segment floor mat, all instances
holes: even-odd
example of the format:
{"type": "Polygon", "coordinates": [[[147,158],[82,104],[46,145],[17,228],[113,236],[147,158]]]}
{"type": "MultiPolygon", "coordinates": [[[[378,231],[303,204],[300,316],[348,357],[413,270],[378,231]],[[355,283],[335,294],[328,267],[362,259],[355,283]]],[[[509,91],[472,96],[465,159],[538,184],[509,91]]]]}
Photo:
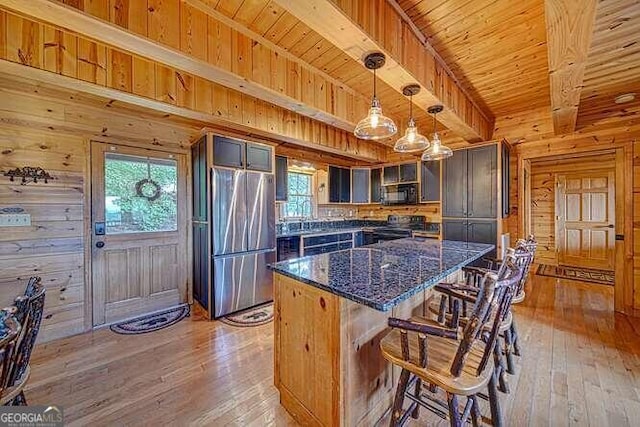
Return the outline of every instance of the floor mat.
{"type": "Polygon", "coordinates": [[[612,286],[614,285],[614,273],[610,271],[590,269],[577,267],[559,266],[555,266],[540,264],[536,274],[543,276],[555,277],[565,279],[584,281],[589,282],[612,286]]]}
{"type": "Polygon", "coordinates": [[[190,305],[185,303],[179,306],[163,311],[142,316],[109,326],[112,331],[121,334],[141,334],[156,331],[170,326],[175,324],[186,317],[190,316],[190,305]]]}
{"type": "Polygon", "coordinates": [[[266,304],[248,309],[240,312],[234,313],[219,319],[221,321],[226,324],[233,326],[246,327],[263,325],[273,320],[274,314],[273,303],[271,302],[266,304]]]}

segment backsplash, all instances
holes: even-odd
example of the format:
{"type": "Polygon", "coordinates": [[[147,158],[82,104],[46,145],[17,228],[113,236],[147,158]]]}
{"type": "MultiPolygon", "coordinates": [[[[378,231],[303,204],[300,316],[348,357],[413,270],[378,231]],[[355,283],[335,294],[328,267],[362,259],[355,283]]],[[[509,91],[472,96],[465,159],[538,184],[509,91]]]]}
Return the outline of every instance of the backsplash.
{"type": "Polygon", "coordinates": [[[319,205],[317,208],[317,212],[318,218],[328,219],[335,218],[356,218],[358,214],[358,210],[356,206],[350,206],[328,205],[319,205]]]}
{"type": "Polygon", "coordinates": [[[370,227],[382,226],[386,225],[386,220],[371,220],[349,219],[343,220],[322,220],[300,221],[286,221],[286,223],[280,222],[276,224],[276,230],[277,234],[282,234],[287,227],[289,229],[285,232],[295,232],[301,230],[337,229],[345,228],[370,227]]]}

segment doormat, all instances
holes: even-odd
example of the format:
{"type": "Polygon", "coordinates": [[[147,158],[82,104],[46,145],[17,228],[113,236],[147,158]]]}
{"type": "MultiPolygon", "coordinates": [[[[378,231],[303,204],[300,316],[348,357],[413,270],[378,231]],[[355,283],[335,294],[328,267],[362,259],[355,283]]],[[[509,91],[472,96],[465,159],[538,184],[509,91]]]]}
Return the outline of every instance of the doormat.
{"type": "Polygon", "coordinates": [[[190,305],[185,303],[173,308],[159,312],[142,316],[116,324],[110,326],[111,330],[116,333],[129,335],[134,334],[141,334],[156,331],[170,326],[175,324],[186,317],[190,316],[190,305]]]}
{"type": "Polygon", "coordinates": [[[599,270],[576,267],[560,266],[555,266],[540,264],[538,267],[536,274],[543,276],[554,277],[565,279],[583,281],[595,283],[612,286],[614,285],[614,276],[613,272],[603,270],[599,270]]]}
{"type": "Polygon", "coordinates": [[[219,319],[222,322],[231,326],[244,327],[259,326],[270,322],[273,320],[274,314],[273,302],[271,302],[266,304],[228,315],[219,319]]]}

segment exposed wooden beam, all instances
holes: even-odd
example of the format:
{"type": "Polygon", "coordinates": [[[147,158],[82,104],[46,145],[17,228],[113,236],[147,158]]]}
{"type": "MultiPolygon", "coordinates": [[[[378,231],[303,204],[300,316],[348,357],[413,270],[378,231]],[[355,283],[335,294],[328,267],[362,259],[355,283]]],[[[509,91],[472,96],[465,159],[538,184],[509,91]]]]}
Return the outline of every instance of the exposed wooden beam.
{"type": "MultiPolygon", "coordinates": [[[[286,58],[271,59],[272,53],[266,46],[260,52],[264,52],[261,64],[251,64],[246,72],[233,72],[233,68],[242,68],[237,63],[239,58],[233,58],[230,70],[162,44],[85,13],[54,0],[0,0],[0,6],[42,22],[60,26],[92,39],[168,66],[177,68],[197,76],[240,92],[344,130],[352,131],[355,123],[348,115],[353,113],[346,111],[346,100],[342,98],[332,103],[326,101],[334,95],[323,92],[321,101],[308,102],[309,95],[306,88],[300,86],[300,70],[291,72],[287,68],[286,58]],[[278,65],[281,83],[276,88],[258,81],[253,75],[247,76],[254,69],[260,74],[260,78],[271,75],[269,69],[278,65]],[[339,104],[336,108],[342,111],[333,113],[326,105],[339,104]],[[293,96],[285,87],[295,86],[293,96]],[[287,82],[291,75],[295,77],[296,82],[287,82]]],[[[251,55],[260,49],[249,46],[248,51],[243,55],[251,55]]],[[[327,82],[325,91],[331,90],[336,86],[327,82]]],[[[251,46],[252,40],[242,35],[251,46]]],[[[334,96],[339,98],[346,95],[341,93],[334,96]]],[[[335,90],[345,92],[341,87],[335,90]]],[[[296,63],[293,68],[300,67],[296,63]]]]}
{"type": "Polygon", "coordinates": [[[550,83],[551,107],[554,131],[556,135],[571,133],[575,130],[587,57],[592,38],[596,12],[597,0],[545,0],[545,13],[547,34],[550,83]]]}
{"type": "MultiPolygon", "coordinates": [[[[254,136],[261,139],[278,143],[287,142],[298,146],[331,153],[360,160],[371,163],[377,163],[384,160],[385,147],[379,146],[374,150],[366,150],[371,145],[365,141],[359,141],[351,134],[345,144],[337,144],[333,146],[327,146],[315,140],[314,134],[304,129],[302,124],[297,122],[290,123],[288,129],[284,125],[276,124],[262,128],[256,121],[246,124],[242,120],[234,121],[232,117],[223,117],[147,98],[115,89],[98,85],[73,78],[60,75],[39,69],[0,59],[0,75],[2,82],[1,86],[20,87],[22,83],[26,86],[34,84],[76,92],[103,100],[107,103],[120,103],[124,105],[144,109],[148,111],[165,113],[168,117],[173,116],[190,120],[203,125],[232,130],[250,137],[254,136]]],[[[42,126],[62,126],[62,123],[54,123],[51,117],[42,117],[41,122],[35,125],[42,126]]],[[[12,117],[10,113],[4,113],[4,117],[20,122],[21,117],[12,117]]]]}
{"type": "Polygon", "coordinates": [[[418,82],[423,90],[413,98],[416,105],[425,110],[432,104],[443,104],[446,108],[438,117],[439,121],[451,130],[469,142],[477,142],[490,139],[493,128],[493,118],[486,112],[481,111],[471,100],[414,33],[410,25],[405,22],[392,5],[382,1],[356,0],[350,1],[347,6],[340,6],[344,3],[331,0],[273,0],[279,5],[302,21],[323,37],[357,61],[361,61],[366,54],[372,51],[381,51],[387,55],[386,65],[376,74],[389,85],[400,92],[405,84],[418,82]]]}

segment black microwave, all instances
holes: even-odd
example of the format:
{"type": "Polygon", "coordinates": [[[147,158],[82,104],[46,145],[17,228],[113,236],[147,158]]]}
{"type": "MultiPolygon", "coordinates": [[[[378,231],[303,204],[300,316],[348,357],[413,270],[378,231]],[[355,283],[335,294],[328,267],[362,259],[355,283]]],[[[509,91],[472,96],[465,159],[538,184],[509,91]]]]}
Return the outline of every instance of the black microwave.
{"type": "Polygon", "coordinates": [[[382,205],[410,205],[418,203],[418,183],[410,183],[408,184],[403,184],[383,186],[382,189],[382,205]]]}

